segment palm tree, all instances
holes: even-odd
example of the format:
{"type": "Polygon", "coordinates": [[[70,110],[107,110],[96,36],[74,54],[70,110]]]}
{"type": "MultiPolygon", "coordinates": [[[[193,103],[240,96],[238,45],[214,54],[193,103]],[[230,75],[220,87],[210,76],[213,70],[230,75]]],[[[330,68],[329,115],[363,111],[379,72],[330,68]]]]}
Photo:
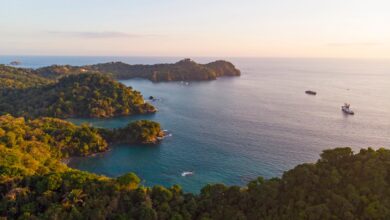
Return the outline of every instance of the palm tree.
{"type": "Polygon", "coordinates": [[[82,206],[84,205],[84,201],[83,200],[87,195],[83,193],[84,192],[80,189],[74,189],[72,190],[64,196],[64,198],[62,201],[63,206],[67,209],[78,206],[82,206]]]}

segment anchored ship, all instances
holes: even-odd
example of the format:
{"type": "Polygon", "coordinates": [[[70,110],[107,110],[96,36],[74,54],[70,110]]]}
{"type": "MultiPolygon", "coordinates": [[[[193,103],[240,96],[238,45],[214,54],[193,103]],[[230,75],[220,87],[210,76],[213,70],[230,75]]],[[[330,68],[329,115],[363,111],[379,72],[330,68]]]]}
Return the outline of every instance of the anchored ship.
{"type": "Polygon", "coordinates": [[[347,114],[354,115],[354,111],[350,109],[350,104],[346,103],[341,107],[343,112],[347,114]]]}

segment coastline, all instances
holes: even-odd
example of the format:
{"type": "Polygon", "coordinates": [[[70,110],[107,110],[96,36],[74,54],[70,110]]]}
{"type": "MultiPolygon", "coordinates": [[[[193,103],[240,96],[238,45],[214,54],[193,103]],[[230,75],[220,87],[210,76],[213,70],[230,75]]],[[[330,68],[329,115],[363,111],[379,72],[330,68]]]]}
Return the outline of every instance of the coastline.
{"type": "Polygon", "coordinates": [[[73,160],[81,159],[86,158],[91,158],[99,156],[109,152],[113,150],[111,149],[117,144],[125,144],[130,145],[127,147],[130,147],[137,144],[146,146],[157,145],[161,143],[166,137],[170,137],[173,135],[167,130],[161,130],[160,134],[152,140],[147,142],[136,142],[132,143],[124,142],[116,141],[118,142],[112,142],[108,143],[107,149],[103,151],[94,153],[88,155],[82,156],[73,156],[66,158],[62,158],[60,161],[64,164],[68,166],[72,163],[73,160]]]}
{"type": "Polygon", "coordinates": [[[99,156],[111,151],[112,149],[112,147],[108,146],[108,147],[105,151],[99,152],[94,153],[89,155],[83,156],[73,156],[66,158],[61,159],[60,161],[64,164],[68,166],[72,163],[73,160],[87,158],[91,158],[99,156]]]}

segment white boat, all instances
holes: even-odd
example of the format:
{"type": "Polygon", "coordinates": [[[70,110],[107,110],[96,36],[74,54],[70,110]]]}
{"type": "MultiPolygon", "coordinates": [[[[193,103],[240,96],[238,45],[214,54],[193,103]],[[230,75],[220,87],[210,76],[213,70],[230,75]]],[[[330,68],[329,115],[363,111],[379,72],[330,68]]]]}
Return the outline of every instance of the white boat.
{"type": "Polygon", "coordinates": [[[185,177],[188,176],[194,175],[195,174],[191,171],[186,171],[182,172],[181,176],[185,177]]]}
{"type": "Polygon", "coordinates": [[[354,111],[350,109],[350,104],[346,103],[341,107],[343,112],[347,114],[354,115],[354,111]]]}

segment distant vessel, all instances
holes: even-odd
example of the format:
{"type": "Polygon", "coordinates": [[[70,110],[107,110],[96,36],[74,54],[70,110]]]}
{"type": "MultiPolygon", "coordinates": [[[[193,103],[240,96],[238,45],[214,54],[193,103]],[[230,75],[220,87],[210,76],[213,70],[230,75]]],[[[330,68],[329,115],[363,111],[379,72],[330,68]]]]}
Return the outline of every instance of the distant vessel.
{"type": "Polygon", "coordinates": [[[350,108],[350,104],[346,103],[342,106],[342,111],[347,114],[354,115],[354,110],[353,112],[350,108]]]}
{"type": "Polygon", "coordinates": [[[21,65],[21,62],[19,61],[14,61],[10,62],[10,65],[17,66],[17,65],[21,65]]]}
{"type": "Polygon", "coordinates": [[[316,95],[317,93],[316,92],[311,90],[308,90],[304,92],[307,94],[312,95],[316,95]]]}
{"type": "Polygon", "coordinates": [[[184,171],[186,172],[182,172],[181,176],[185,177],[186,176],[190,176],[194,174],[192,171],[184,171]]]}

